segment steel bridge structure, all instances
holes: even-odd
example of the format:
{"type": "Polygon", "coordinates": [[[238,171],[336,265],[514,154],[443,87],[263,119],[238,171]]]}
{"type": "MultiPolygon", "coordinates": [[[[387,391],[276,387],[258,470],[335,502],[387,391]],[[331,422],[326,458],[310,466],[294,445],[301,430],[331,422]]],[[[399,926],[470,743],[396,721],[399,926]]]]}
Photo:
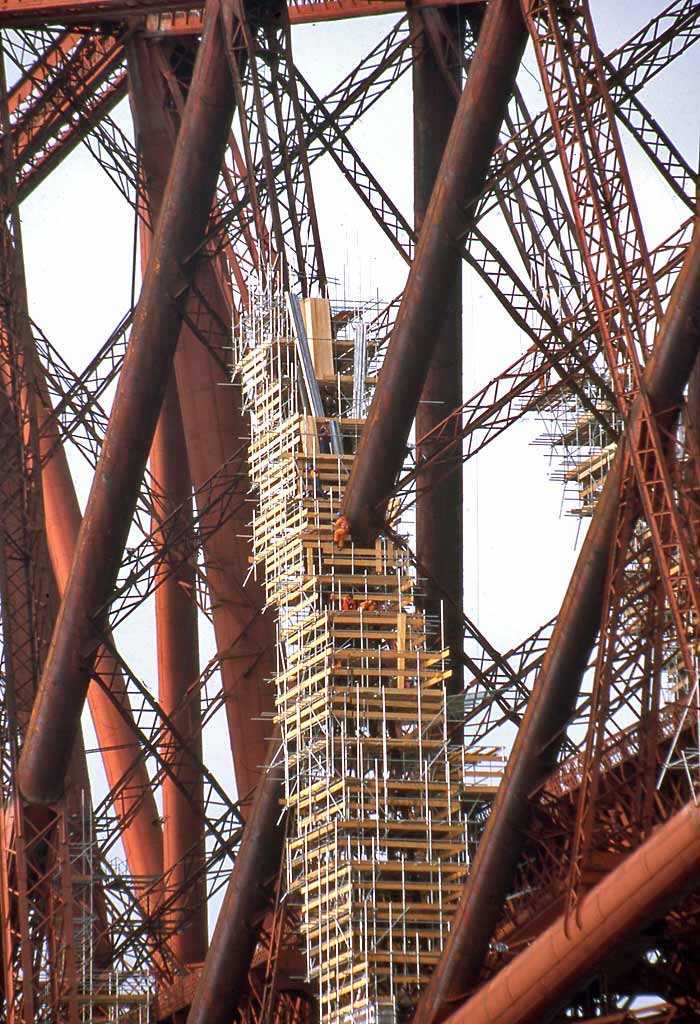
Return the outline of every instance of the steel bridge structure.
{"type": "Polygon", "coordinates": [[[700,1021],[700,476],[700,235],[696,159],[653,112],[653,96],[687,79],[700,35],[698,0],[649,3],[628,36],[606,52],[589,0],[0,0],[0,229],[0,786],[0,1019],[8,1024],[101,1022],[454,1024],[589,1021],[660,1024],[700,1021]],[[502,652],[463,608],[463,466],[527,416],[541,418],[586,531],[559,614],[502,652]],[[74,368],[33,319],[22,248],[21,206],[78,146],[86,147],[134,213],[141,261],[141,291],[84,367],[74,368]],[[332,164],[406,266],[401,295],[360,309],[332,300],[314,165],[332,164]],[[465,266],[495,299],[522,340],[522,355],[469,396],[463,389],[462,283],[465,266]],[[375,173],[353,130],[374,107],[389,112],[403,75],[412,82],[413,210],[406,213],[375,173]],[[322,96],[295,62],[295,26],[373,18],[378,42],[322,96]],[[144,682],[118,649],[118,626],[148,609],[158,680],[144,682]],[[237,796],[208,763],[202,733],[214,723],[227,741],[237,796]],[[68,455],[87,461],[94,477],[82,513],[68,455]],[[642,189],[649,179],[670,213],[660,233],[642,189]],[[213,628],[217,654],[204,664],[198,638],[204,616],[213,628]],[[507,743],[503,767],[476,780],[476,767],[507,743]],[[344,923],[360,937],[362,958],[330,932],[344,923]],[[114,108],[128,98],[134,132],[124,132],[114,108]],[[345,1003],[346,992],[370,991],[375,971],[380,997],[345,1003]],[[307,300],[327,319],[327,337],[317,333],[307,300]],[[89,712],[98,750],[87,747],[83,715],[89,712]],[[401,524],[416,510],[410,544],[401,524]]]}

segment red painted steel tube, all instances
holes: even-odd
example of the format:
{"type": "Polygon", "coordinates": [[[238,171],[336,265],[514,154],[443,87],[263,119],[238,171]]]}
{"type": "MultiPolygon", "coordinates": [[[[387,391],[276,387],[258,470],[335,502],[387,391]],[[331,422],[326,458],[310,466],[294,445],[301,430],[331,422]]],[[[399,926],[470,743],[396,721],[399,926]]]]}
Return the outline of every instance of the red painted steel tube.
{"type": "MultiPolygon", "coordinates": [[[[269,680],[276,671],[275,629],[272,615],[262,614],[264,598],[260,584],[252,578],[242,587],[250,568],[250,505],[243,500],[247,490],[247,458],[243,451],[239,462],[229,463],[230,471],[219,476],[218,488],[232,491],[231,517],[223,527],[208,535],[204,547],[205,568],[211,600],[217,650],[221,658],[221,671],[229,735],[233,755],[238,795],[243,798],[258,784],[264,764],[274,710],[274,692],[269,680]]],[[[226,385],[225,372],[188,327],[182,328],[175,366],[193,482],[196,488],[212,477],[250,435],[248,422],[241,409],[239,390],[226,385]]],[[[225,313],[225,303],[210,268],[203,269],[196,282],[214,308],[225,313]]],[[[218,516],[215,510],[203,516],[204,530],[218,516]]]]}
{"type": "MultiPolygon", "coordinates": [[[[463,605],[463,481],[461,472],[448,472],[455,466],[461,468],[461,450],[456,445],[448,461],[419,472],[416,485],[416,555],[428,574],[421,606],[434,622],[444,621],[444,641],[450,652],[451,677],[447,686],[454,694],[462,691],[463,605]],[[442,591],[451,598],[441,608],[442,591]]],[[[409,8],[409,24],[414,35],[413,50],[414,223],[419,236],[436,181],[458,103],[462,67],[453,60],[462,54],[463,33],[461,12],[448,9],[431,13],[409,8]],[[439,62],[428,34],[425,17],[432,17],[452,47],[444,47],[445,63],[453,69],[451,83],[439,62]]],[[[449,277],[453,284],[443,309],[434,351],[416,412],[416,438],[426,435],[451,412],[462,405],[462,256],[454,252],[449,277]]],[[[431,454],[430,446],[418,447],[417,462],[431,454]]]]}
{"type": "MultiPolygon", "coordinates": [[[[199,674],[198,608],[194,596],[196,582],[193,555],[179,552],[159,526],[179,509],[174,525],[177,536],[190,552],[193,548],[192,486],[175,378],[171,372],[151,448],[150,465],[156,511],[151,527],[162,557],[157,573],[158,581],[155,597],[159,701],[164,711],[201,761],[202,749],[200,688],[190,690],[199,674]]],[[[167,740],[161,752],[172,768],[173,776],[162,779],[164,897],[170,922],[176,926],[169,944],[174,955],[184,964],[202,963],[208,945],[206,892],[203,779],[189,755],[167,740]],[[171,903],[169,894],[179,890],[179,897],[171,903]]],[[[140,231],[142,268],[146,272],[152,239],[150,229],[142,222],[140,231]]],[[[157,204],[150,205],[151,218],[157,223],[165,180],[164,176],[157,204]]],[[[167,120],[161,106],[161,126],[167,120]]]]}
{"type": "MultiPolygon", "coordinates": [[[[125,718],[99,685],[93,682],[88,691],[88,700],[95,730],[102,752],[102,760],[110,789],[127,780],[114,807],[122,826],[121,836],[127,861],[133,875],[144,879],[147,886],[162,874],[162,841],[158,814],[145,765],[139,758],[139,745],[125,718]]],[[[45,530],[51,567],[59,596],[64,592],[72,563],[82,518],[65,452],[52,411],[46,380],[35,349],[31,332],[26,332],[25,344],[32,359],[31,377],[37,426],[39,456],[42,462],[41,481],[45,530]]],[[[104,648],[99,648],[95,669],[111,683],[113,692],[130,715],[129,703],[121,674],[113,658],[104,648]]],[[[24,444],[32,444],[26,425],[24,444]]],[[[9,381],[3,380],[4,387],[9,388],[9,381]]]]}
{"type": "MultiPolygon", "coordinates": [[[[148,16],[147,26],[151,32],[194,35],[201,31],[200,11],[204,0],[0,0],[0,26],[44,26],[47,21],[63,23],[105,20],[109,22],[125,17],[148,16]]],[[[300,24],[372,15],[402,13],[406,7],[404,0],[304,0],[287,4],[291,24],[300,24]]],[[[415,6],[426,7],[480,2],[480,0],[414,0],[415,6]]]]}
{"type": "Polygon", "coordinates": [[[478,45],[456,113],[434,191],[427,212],[382,371],[345,494],[345,511],[354,539],[361,544],[371,544],[382,525],[389,495],[404,462],[407,440],[433,354],[439,338],[445,304],[453,301],[457,260],[485,179],[526,41],[526,32],[517,0],[492,0],[480,31],[478,45]]]}
{"type": "Polygon", "coordinates": [[[586,981],[601,962],[630,936],[663,914],[670,905],[700,884],[700,808],[691,802],[662,826],[619,866],[608,874],[582,901],[577,911],[567,920],[561,917],[518,956],[448,1018],[449,1024],[533,1024],[550,1019],[549,1013],[564,1005],[586,981]]]}
{"type": "Polygon", "coordinates": [[[284,827],[280,819],[284,769],[279,753],[280,739],[278,731],[269,744],[265,773],[257,788],[240,847],[197,989],[186,1024],[227,1024],[234,1019],[239,1002],[247,987],[247,977],[257,942],[260,923],[270,902],[271,885],[278,871],[284,843],[284,827]]]}
{"type": "Polygon", "coordinates": [[[688,384],[687,402],[688,408],[688,422],[687,429],[695,446],[697,451],[700,451],[700,359],[697,359],[695,364],[691,373],[688,384]]]}
{"type": "MultiPolygon", "coordinates": [[[[5,361],[0,372],[0,419],[22,431],[21,436],[11,435],[9,454],[5,444],[0,486],[9,504],[4,510],[4,529],[9,529],[18,512],[12,506],[22,494],[22,487],[7,473],[20,472],[23,460],[18,446],[23,445],[40,471],[41,499],[36,494],[28,506],[34,510],[33,530],[45,534],[46,553],[32,540],[32,557],[40,560],[31,566],[35,587],[45,588],[47,605],[52,616],[65,587],[81,522],[81,515],[67,460],[52,413],[46,378],[39,359],[28,316],[20,239],[14,255],[18,265],[15,299],[21,314],[22,345],[16,348],[17,363],[13,368],[5,361]],[[18,399],[25,408],[18,427],[12,409],[18,399]],[[17,375],[20,395],[15,392],[12,376],[17,375]],[[42,564],[46,556],[51,567],[42,564]]],[[[158,897],[152,882],[162,874],[162,847],[158,817],[145,766],[138,756],[138,744],[124,717],[97,685],[90,686],[90,708],[110,789],[126,781],[114,806],[121,828],[121,838],[132,875],[145,880],[139,896],[148,914],[158,897]],[[149,900],[144,899],[144,888],[149,890],[149,900]]],[[[14,585],[5,597],[14,604],[22,596],[15,609],[4,609],[13,634],[18,627],[26,645],[42,652],[46,638],[35,634],[43,616],[27,627],[22,609],[28,607],[29,593],[25,594],[26,544],[11,544],[5,555],[23,566],[12,573],[14,585]]],[[[82,731],[79,724],[70,758],[66,806],[75,814],[82,815],[86,810],[81,792],[88,794],[87,810],[92,814],[89,780],[82,731]]],[[[18,720],[22,734],[28,722],[34,697],[34,676],[22,678],[26,665],[16,665],[13,672],[18,720]]],[[[95,952],[100,961],[106,964],[111,950],[103,888],[97,881],[95,888],[95,952]]],[[[129,715],[130,709],[121,677],[111,656],[103,651],[101,669],[108,673],[115,691],[129,715]]]]}
{"type": "Polygon", "coordinates": [[[232,0],[210,0],[206,8],[205,25],[149,262],[127,352],[81,530],[73,566],[58,617],[19,766],[18,781],[24,796],[32,802],[49,803],[60,794],[95,658],[100,630],[106,625],[109,602],[115,584],[161,404],[183,315],[178,299],[186,289],[192,269],[186,262],[204,236],[235,102],[228,66],[221,14],[232,0]]]}
{"type": "MultiPolygon", "coordinates": [[[[162,876],[162,836],[159,817],[145,764],[139,757],[139,744],[134,731],[130,730],[124,717],[100,685],[93,683],[88,687],[88,702],[108,784],[111,788],[128,779],[115,808],[123,827],[121,836],[128,865],[133,876],[150,880],[162,876]]],[[[43,459],[42,484],[49,555],[60,596],[65,592],[81,526],[82,518],[65,452],[55,423],[52,419],[48,396],[39,384],[40,396],[36,402],[40,452],[43,459]]],[[[112,655],[101,646],[96,655],[95,671],[110,682],[113,693],[127,709],[129,702],[121,672],[112,655]]]]}
{"type": "MultiPolygon", "coordinates": [[[[221,672],[227,718],[238,792],[242,797],[256,786],[266,754],[270,719],[274,711],[273,690],[265,681],[275,673],[275,638],[273,617],[259,613],[265,603],[261,586],[252,578],[242,587],[250,568],[249,505],[236,500],[229,503],[231,517],[224,528],[211,530],[219,511],[199,508],[204,538],[204,559],[217,647],[221,660],[221,672]]],[[[183,323],[175,357],[175,367],[190,470],[194,485],[206,506],[208,490],[203,487],[226,463],[231,469],[218,478],[221,491],[231,488],[240,498],[248,489],[246,456],[230,461],[249,436],[249,424],[242,410],[240,389],[228,386],[227,374],[216,354],[221,339],[212,338],[213,351],[205,347],[188,325],[183,323]],[[246,474],[237,480],[234,474],[246,474]]],[[[168,106],[167,86],[158,66],[158,44],[135,38],[128,46],[131,103],[152,217],[157,217],[178,126],[168,106]]],[[[230,311],[213,263],[203,259],[196,270],[196,288],[222,323],[229,323],[230,311]]]]}
{"type": "MultiPolygon", "coordinates": [[[[620,450],[614,459],[576,565],[541,669],[538,675],[500,787],[476,855],[445,949],[417,1008],[414,1024],[432,1024],[447,1017],[452,1004],[476,981],[518,861],[530,812],[530,798],[554,766],[564,731],[574,709],[581,682],[600,624],[607,566],[616,523],[623,456],[620,450]]],[[[672,418],[682,399],[683,391],[700,347],[700,230],[696,228],[644,376],[644,384],[654,409],[672,418]]],[[[640,401],[632,406],[628,431],[634,433],[640,421],[640,401]]]]}
{"type": "MultiPolygon", "coordinates": [[[[198,611],[194,598],[195,572],[191,557],[179,558],[177,545],[170,545],[167,534],[157,528],[178,508],[177,530],[192,535],[191,484],[175,380],[171,374],[151,451],[150,465],[156,499],[158,519],[154,518],[153,529],[162,558],[158,571],[161,577],[155,592],[159,701],[164,710],[201,760],[202,747],[200,694],[198,686],[190,691],[199,674],[198,611]]],[[[185,753],[166,740],[167,747],[162,751],[180,785],[172,778],[164,778],[162,786],[164,899],[168,901],[169,892],[178,889],[182,895],[168,908],[168,915],[177,926],[169,944],[173,953],[184,964],[202,963],[207,949],[207,930],[203,781],[199,769],[185,753]]]]}

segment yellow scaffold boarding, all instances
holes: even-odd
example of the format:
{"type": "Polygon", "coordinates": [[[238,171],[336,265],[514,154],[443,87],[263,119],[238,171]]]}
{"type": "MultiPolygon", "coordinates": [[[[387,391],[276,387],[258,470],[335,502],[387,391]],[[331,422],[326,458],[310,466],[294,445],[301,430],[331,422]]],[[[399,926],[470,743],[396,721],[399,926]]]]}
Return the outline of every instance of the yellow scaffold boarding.
{"type": "Polygon", "coordinates": [[[360,324],[346,313],[334,316],[326,299],[302,301],[303,338],[283,296],[268,293],[243,325],[238,338],[238,372],[251,422],[250,466],[257,497],[253,528],[255,570],[263,574],[268,605],[276,610],[278,629],[278,671],[274,681],[285,763],[287,808],[292,816],[287,855],[288,896],[300,905],[309,977],[317,982],[322,1021],[390,1024],[408,1015],[440,954],[467,873],[470,842],[468,810],[494,793],[501,767],[495,751],[466,750],[448,717],[448,667],[439,624],[428,622],[417,606],[417,584],[406,550],[384,536],[368,549],[353,544],[340,515],[343,492],[363,425],[374,365],[360,324]]]}

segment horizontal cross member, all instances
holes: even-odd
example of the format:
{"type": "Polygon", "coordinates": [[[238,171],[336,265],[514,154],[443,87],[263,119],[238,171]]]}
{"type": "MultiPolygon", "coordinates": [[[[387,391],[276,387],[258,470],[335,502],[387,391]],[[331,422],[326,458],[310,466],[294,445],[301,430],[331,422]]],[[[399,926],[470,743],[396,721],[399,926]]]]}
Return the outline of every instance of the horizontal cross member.
{"type": "MultiPolygon", "coordinates": [[[[49,22],[68,24],[84,24],[146,15],[148,31],[154,34],[192,34],[201,31],[203,5],[201,0],[0,0],[0,27],[42,26],[49,22]]],[[[406,11],[405,0],[308,0],[308,2],[291,2],[287,5],[291,24],[335,20],[353,17],[396,13],[406,11]]],[[[416,0],[412,6],[423,7],[443,6],[465,2],[465,0],[416,0]]]]}

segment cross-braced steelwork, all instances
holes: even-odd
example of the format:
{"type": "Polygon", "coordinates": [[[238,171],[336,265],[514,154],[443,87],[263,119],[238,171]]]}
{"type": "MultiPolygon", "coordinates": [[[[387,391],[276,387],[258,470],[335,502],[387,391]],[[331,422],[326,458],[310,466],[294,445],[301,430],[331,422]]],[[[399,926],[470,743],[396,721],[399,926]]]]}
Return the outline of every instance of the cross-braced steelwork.
{"type": "MultiPolygon", "coordinates": [[[[700,798],[700,254],[695,156],[683,134],[697,107],[659,118],[659,90],[690,96],[689,68],[700,33],[700,3],[661,0],[646,24],[631,5],[572,0],[0,0],[0,243],[0,964],[0,1020],[71,1022],[382,1022],[694,1021],[699,1018],[700,798]],[[503,653],[464,600],[464,465],[501,449],[510,461],[529,423],[564,488],[564,507],[586,530],[561,610],[537,630],[513,624],[503,653]],[[133,220],[132,301],[79,365],[36,322],[27,290],[20,218],[81,146],[133,220]],[[339,238],[325,190],[332,179],[357,212],[360,263],[377,251],[405,285],[396,299],[350,298],[338,283],[355,269],[336,265],[339,238]],[[462,354],[500,333],[517,338],[518,348],[464,394],[462,354]],[[377,156],[381,120],[412,143],[413,210],[405,209],[397,183],[411,173],[377,156]],[[141,678],[125,627],[153,618],[145,636],[158,678],[141,678]],[[86,503],[73,482],[84,466],[93,477],[86,503]]],[[[518,571],[518,546],[506,537],[502,576],[518,571]]],[[[70,299],[80,313],[80,280],[70,299]]]]}

